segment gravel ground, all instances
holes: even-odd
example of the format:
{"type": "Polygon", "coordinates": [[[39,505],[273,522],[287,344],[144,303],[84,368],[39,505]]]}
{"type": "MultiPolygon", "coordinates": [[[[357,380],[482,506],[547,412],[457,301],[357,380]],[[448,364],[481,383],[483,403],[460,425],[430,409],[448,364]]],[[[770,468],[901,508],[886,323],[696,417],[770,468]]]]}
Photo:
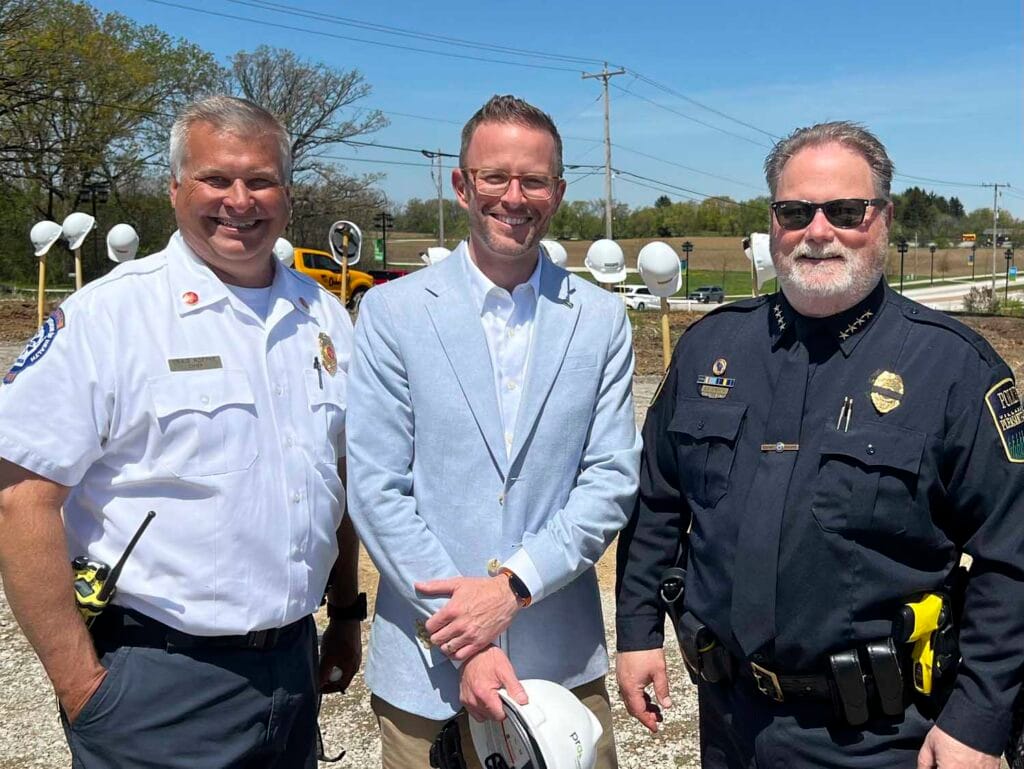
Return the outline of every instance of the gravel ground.
{"type": "MultiPolygon", "coordinates": [[[[0,769],[51,769],[70,765],[70,759],[59,723],[52,689],[38,661],[19,628],[0,589],[0,699],[5,711],[0,733],[0,769]]],[[[677,648],[670,644],[668,655],[674,702],[658,735],[653,737],[626,713],[615,691],[614,672],[609,676],[620,765],[624,769],[686,769],[700,765],[696,733],[697,713],[695,691],[683,673],[677,648]]],[[[346,694],[325,697],[320,720],[328,753],[344,748],[348,754],[339,766],[366,767],[379,766],[380,745],[374,716],[369,707],[369,693],[359,675],[346,694]]],[[[609,640],[614,638],[614,552],[609,552],[598,566],[609,640]]],[[[634,388],[639,423],[658,381],[656,376],[637,377],[634,388]]],[[[21,350],[21,345],[0,344],[0,371],[5,371],[21,350]]],[[[373,594],[375,587],[372,566],[363,554],[363,587],[373,594]]],[[[364,644],[367,639],[368,626],[364,626],[364,644]]]]}

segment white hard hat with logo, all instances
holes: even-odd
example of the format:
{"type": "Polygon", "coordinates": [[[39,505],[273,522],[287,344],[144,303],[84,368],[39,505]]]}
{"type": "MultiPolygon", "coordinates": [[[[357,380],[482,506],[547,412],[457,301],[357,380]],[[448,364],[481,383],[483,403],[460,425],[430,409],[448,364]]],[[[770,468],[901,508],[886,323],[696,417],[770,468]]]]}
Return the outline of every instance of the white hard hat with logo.
{"type": "Polygon", "coordinates": [[[294,246],[286,239],[280,236],[275,242],[273,248],[273,254],[278,260],[286,266],[291,267],[294,263],[294,246]]]}
{"type": "Polygon", "coordinates": [[[43,220],[32,226],[30,233],[30,238],[34,248],[34,255],[38,257],[43,257],[60,237],[62,233],[61,225],[49,220],[43,220]]]}
{"type": "Polygon", "coordinates": [[[127,224],[121,223],[111,228],[106,238],[108,257],[111,261],[119,263],[133,260],[137,253],[140,238],[134,228],[127,224]]]}
{"type": "Polygon", "coordinates": [[[70,249],[73,250],[80,248],[86,237],[93,228],[95,224],[95,219],[88,214],[81,212],[75,212],[68,215],[64,220],[62,226],[63,236],[67,241],[70,249]]]}
{"type": "Polygon", "coordinates": [[[677,293],[681,285],[680,259],[671,246],[663,242],[656,241],[646,244],[639,252],[637,265],[638,271],[651,294],[660,297],[667,297],[677,293]]]}
{"type": "Polygon", "coordinates": [[[541,247],[552,263],[564,268],[566,266],[568,257],[566,249],[558,242],[553,240],[542,240],[540,243],[541,247]]]}
{"type": "Polygon", "coordinates": [[[584,263],[598,283],[609,284],[619,283],[625,280],[626,274],[624,255],[620,246],[612,240],[601,239],[594,242],[588,250],[584,263]]]}
{"type": "MultiPolygon", "coordinates": [[[[521,682],[529,700],[527,705],[519,705],[503,690],[499,691],[506,717],[502,722],[469,720],[471,741],[479,763],[488,769],[593,769],[596,761],[596,747],[603,731],[596,717],[571,691],[560,685],[546,680],[528,679],[521,682]]],[[[452,719],[443,727],[430,752],[430,765],[439,769],[465,769],[467,764],[462,753],[457,719],[452,719]]]]}

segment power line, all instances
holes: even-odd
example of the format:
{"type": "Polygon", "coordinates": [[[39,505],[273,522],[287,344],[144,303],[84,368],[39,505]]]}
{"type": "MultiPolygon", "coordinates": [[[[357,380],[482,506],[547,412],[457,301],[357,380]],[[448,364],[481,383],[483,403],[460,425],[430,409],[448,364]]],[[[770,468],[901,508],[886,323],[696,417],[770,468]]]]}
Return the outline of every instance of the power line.
{"type": "Polygon", "coordinates": [[[708,200],[713,200],[734,206],[754,209],[759,211],[763,210],[761,206],[736,201],[723,197],[709,194],[698,191],[631,172],[619,169],[613,169],[618,174],[649,182],[673,189],[696,195],[708,200]]]}
{"type": "Polygon", "coordinates": [[[660,163],[677,167],[695,173],[728,182],[755,190],[761,193],[764,192],[763,188],[713,173],[700,170],[637,150],[616,143],[612,143],[614,147],[634,154],[654,160],[660,163]]]}
{"type": "Polygon", "coordinates": [[[576,73],[580,70],[566,67],[510,61],[434,50],[347,36],[320,30],[267,21],[190,6],[165,0],[146,0],[150,3],[189,11],[234,21],[242,21],[274,28],[334,39],[380,46],[388,48],[453,58],[545,70],[576,73]]]}
{"type": "Polygon", "coordinates": [[[948,181],[899,173],[894,173],[893,177],[903,178],[935,184],[950,186],[956,186],[976,188],[987,186],[979,183],[972,183],[948,181]]]}

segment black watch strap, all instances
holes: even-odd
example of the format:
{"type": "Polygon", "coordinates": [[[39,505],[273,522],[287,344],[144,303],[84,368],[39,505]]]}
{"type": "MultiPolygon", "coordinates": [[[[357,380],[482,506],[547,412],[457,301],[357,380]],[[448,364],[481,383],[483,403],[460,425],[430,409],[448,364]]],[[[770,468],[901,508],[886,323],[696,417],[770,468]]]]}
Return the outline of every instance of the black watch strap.
{"type": "Polygon", "coordinates": [[[355,600],[349,605],[343,607],[327,601],[327,614],[329,619],[336,620],[351,620],[362,621],[366,619],[368,615],[367,608],[367,597],[365,593],[359,593],[355,600]]]}

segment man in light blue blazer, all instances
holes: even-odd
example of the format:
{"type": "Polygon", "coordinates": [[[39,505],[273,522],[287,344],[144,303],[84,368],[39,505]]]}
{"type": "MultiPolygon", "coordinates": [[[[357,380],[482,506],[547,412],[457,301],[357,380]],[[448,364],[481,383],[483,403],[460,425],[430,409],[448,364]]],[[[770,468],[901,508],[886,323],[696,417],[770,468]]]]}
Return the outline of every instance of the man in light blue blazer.
{"type": "Polygon", "coordinates": [[[637,488],[640,444],[631,397],[633,362],[630,326],[620,299],[543,259],[538,245],[564,194],[560,136],[548,115],[512,96],[495,96],[463,129],[459,168],[451,175],[456,196],[469,215],[470,235],[446,261],[370,291],[360,307],[348,400],[349,508],[359,534],[381,575],[365,675],[381,729],[384,769],[427,767],[429,746],[445,721],[463,706],[476,718],[503,718],[498,688],[526,703],[518,678],[544,678],[570,687],[597,714],[606,732],[598,748],[600,769],[616,767],[610,710],[604,680],[608,667],[600,597],[594,565],[626,520],[637,488]]]}

